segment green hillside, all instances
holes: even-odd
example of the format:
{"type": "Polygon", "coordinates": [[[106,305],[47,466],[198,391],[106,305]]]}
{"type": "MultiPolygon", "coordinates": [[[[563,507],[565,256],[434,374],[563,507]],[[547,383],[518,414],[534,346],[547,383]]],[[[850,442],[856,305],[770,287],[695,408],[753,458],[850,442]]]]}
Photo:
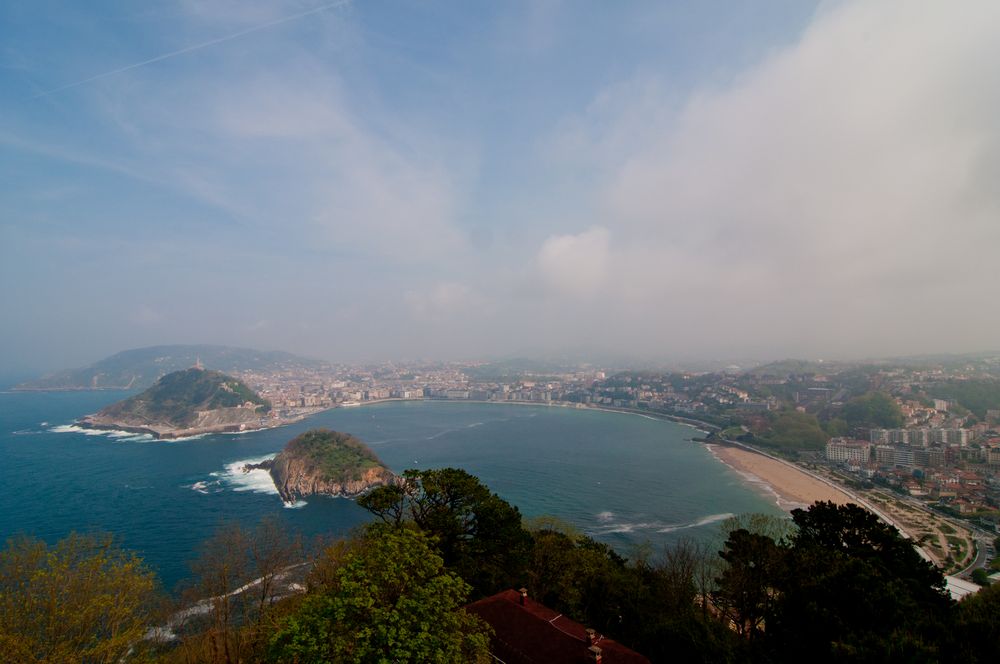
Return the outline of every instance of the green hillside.
{"type": "Polygon", "coordinates": [[[304,433],[289,442],[279,456],[288,459],[296,459],[308,467],[320,481],[341,483],[360,479],[365,471],[377,467],[385,467],[376,454],[361,441],[349,434],[325,429],[315,429],[304,433]]]}
{"type": "Polygon", "coordinates": [[[195,419],[198,411],[212,410],[239,406],[248,402],[258,405],[257,412],[264,413],[270,410],[270,404],[241,381],[217,371],[190,368],[165,375],[155,385],[135,396],[108,406],[98,414],[103,417],[134,421],[167,423],[179,427],[190,425],[195,419]]]}

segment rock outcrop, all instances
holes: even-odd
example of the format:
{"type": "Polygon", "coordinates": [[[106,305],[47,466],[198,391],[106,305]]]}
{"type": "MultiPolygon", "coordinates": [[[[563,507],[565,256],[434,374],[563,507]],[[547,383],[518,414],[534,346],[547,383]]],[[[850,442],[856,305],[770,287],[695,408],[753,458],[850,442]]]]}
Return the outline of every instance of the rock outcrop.
{"type": "Polygon", "coordinates": [[[399,482],[399,478],[386,467],[370,449],[359,440],[348,434],[322,429],[315,429],[307,432],[290,441],[283,450],[272,460],[248,466],[244,469],[261,468],[268,470],[282,499],[287,502],[312,495],[355,497],[375,487],[399,482]]]}

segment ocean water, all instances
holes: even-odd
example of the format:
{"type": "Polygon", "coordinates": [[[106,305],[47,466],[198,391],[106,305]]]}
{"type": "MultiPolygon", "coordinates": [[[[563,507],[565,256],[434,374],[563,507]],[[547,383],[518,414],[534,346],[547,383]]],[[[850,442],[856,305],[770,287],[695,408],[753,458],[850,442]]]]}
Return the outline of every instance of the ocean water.
{"type": "Polygon", "coordinates": [[[71,426],[74,420],[128,395],[120,392],[30,393],[0,393],[0,463],[4,472],[0,492],[0,539],[24,532],[52,542],[72,531],[116,533],[124,546],[138,551],[158,573],[168,590],[189,576],[189,565],[201,544],[223,523],[238,522],[251,527],[270,514],[304,537],[344,534],[370,517],[351,500],[315,496],[289,507],[282,504],[266,472],[241,473],[243,464],[272,456],[299,432],[321,426],[352,433],[368,443],[392,470],[453,466],[467,469],[528,516],[555,515],[627,554],[640,545],[662,546],[684,536],[716,539],[719,521],[732,514],[746,512],[782,513],[771,499],[712,457],[702,445],[692,442],[693,428],[636,415],[555,407],[451,402],[399,402],[327,411],[290,427],[235,435],[213,435],[178,441],[157,441],[125,433],[86,433],[71,426]]]}

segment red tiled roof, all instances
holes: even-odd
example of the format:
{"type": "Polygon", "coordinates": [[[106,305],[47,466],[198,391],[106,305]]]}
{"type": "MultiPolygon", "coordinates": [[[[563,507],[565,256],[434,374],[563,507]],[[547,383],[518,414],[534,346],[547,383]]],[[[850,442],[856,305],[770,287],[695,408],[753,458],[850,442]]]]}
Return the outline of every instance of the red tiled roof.
{"type": "MultiPolygon", "coordinates": [[[[507,590],[469,605],[465,609],[480,617],[492,626],[496,633],[490,645],[494,656],[506,664],[578,664],[591,661],[588,652],[587,633],[584,626],[529,598],[522,605],[520,593],[514,590],[507,590]]],[[[650,664],[650,659],[598,633],[594,643],[602,652],[602,664],[650,664]]]]}

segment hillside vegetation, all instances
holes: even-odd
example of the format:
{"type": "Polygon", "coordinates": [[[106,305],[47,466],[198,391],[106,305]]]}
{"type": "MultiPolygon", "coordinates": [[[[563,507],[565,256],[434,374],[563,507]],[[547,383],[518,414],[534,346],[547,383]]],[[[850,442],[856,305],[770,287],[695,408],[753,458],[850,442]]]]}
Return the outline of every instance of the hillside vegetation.
{"type": "Polygon", "coordinates": [[[220,372],[191,368],[165,375],[154,385],[140,394],[107,407],[99,413],[101,417],[148,423],[163,423],[178,427],[188,426],[195,422],[198,412],[241,406],[248,402],[255,404],[257,413],[265,413],[270,410],[270,404],[241,381],[220,372]]]}
{"type": "Polygon", "coordinates": [[[368,469],[384,467],[379,458],[361,441],[349,434],[325,429],[315,429],[304,433],[289,442],[279,457],[294,458],[306,465],[316,479],[326,482],[341,483],[360,480],[368,469]]]}

